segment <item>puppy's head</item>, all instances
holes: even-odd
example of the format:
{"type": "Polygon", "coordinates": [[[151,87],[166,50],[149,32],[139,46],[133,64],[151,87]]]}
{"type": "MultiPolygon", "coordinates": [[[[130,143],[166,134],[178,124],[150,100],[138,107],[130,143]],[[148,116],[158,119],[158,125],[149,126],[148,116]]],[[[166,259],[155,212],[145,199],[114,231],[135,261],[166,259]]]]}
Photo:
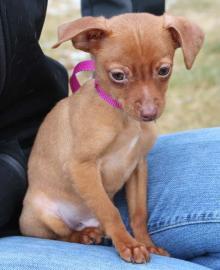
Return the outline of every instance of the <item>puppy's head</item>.
{"type": "Polygon", "coordinates": [[[137,14],[126,14],[107,19],[103,17],[85,17],[75,21],[59,26],[58,33],[59,40],[55,47],[68,40],[71,40],[75,48],[91,53],[94,57],[96,62],[96,77],[102,87],[121,103],[125,112],[135,119],[146,121],[150,121],[154,120],[160,116],[164,108],[165,102],[165,94],[172,71],[174,51],[180,46],[182,49],[185,64],[187,69],[191,68],[196,56],[202,45],[204,37],[203,33],[197,25],[181,17],[176,17],[165,14],[159,17],[145,13],[137,14]]]}

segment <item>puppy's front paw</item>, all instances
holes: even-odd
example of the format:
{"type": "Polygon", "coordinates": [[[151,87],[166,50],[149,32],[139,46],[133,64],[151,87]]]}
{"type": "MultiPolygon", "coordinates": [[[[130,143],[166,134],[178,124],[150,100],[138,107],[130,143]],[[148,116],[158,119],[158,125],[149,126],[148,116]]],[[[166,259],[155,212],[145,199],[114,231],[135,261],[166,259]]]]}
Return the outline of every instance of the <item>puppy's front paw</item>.
{"type": "Polygon", "coordinates": [[[136,240],[138,240],[145,245],[145,246],[149,253],[151,253],[163,256],[170,256],[170,255],[167,251],[160,247],[156,247],[152,241],[148,233],[147,233],[143,235],[142,236],[140,241],[140,237],[136,240]]]}
{"type": "Polygon", "coordinates": [[[115,246],[121,257],[123,259],[128,262],[137,263],[144,263],[148,261],[149,261],[150,258],[149,253],[144,245],[138,242],[134,239],[131,237],[123,239],[122,238],[118,241],[113,241],[115,246]]]}
{"type": "Polygon", "coordinates": [[[153,246],[149,246],[151,247],[146,247],[149,252],[155,254],[163,256],[170,256],[170,255],[167,251],[162,248],[153,246]]]}
{"type": "Polygon", "coordinates": [[[141,244],[135,244],[134,246],[130,246],[130,245],[125,246],[119,250],[120,255],[125,261],[135,263],[147,263],[145,262],[149,261],[149,254],[146,248],[141,244]]]}

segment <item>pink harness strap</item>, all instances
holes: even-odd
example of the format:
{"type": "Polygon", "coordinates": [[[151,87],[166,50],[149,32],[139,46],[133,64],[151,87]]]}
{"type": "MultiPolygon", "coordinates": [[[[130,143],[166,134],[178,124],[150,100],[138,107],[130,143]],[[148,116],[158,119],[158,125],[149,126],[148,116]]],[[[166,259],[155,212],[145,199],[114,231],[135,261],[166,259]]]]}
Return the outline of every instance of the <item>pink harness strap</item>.
{"type": "MultiPolygon", "coordinates": [[[[79,82],[77,78],[76,74],[83,71],[95,71],[95,62],[92,60],[86,60],[79,63],[74,67],[72,75],[70,79],[70,85],[73,93],[77,92],[79,90],[80,86],[79,82]]],[[[117,100],[113,98],[102,89],[99,85],[96,79],[95,81],[95,88],[100,97],[113,107],[115,108],[122,109],[122,107],[120,103],[117,100]]]]}

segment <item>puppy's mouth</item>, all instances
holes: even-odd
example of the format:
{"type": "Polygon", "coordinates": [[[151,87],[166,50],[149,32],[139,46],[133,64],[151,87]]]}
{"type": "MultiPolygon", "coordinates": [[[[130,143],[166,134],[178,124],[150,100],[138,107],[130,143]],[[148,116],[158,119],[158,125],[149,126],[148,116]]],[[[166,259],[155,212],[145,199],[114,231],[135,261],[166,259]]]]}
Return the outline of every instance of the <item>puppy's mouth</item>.
{"type": "Polygon", "coordinates": [[[157,119],[157,115],[155,116],[141,116],[141,121],[148,122],[155,121],[157,119]]]}

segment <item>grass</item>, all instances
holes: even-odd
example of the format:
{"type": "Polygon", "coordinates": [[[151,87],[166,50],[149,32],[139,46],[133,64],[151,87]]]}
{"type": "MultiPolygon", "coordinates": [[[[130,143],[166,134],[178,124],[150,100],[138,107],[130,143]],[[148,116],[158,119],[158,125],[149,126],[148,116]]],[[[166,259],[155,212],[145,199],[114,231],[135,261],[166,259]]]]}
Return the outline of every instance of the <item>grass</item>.
{"type": "MultiPolygon", "coordinates": [[[[179,15],[184,16],[192,20],[201,26],[206,35],[205,44],[198,57],[192,70],[188,72],[184,66],[182,54],[180,49],[177,50],[175,59],[174,72],[172,77],[167,95],[167,104],[165,112],[157,122],[160,133],[167,133],[189,129],[219,126],[220,122],[220,37],[219,33],[220,25],[219,15],[220,5],[220,0],[191,0],[173,1],[174,5],[168,0],[168,12],[174,15],[179,15]]],[[[56,31],[57,25],[74,19],[80,17],[79,7],[76,7],[73,0],[50,0],[49,5],[47,18],[41,40],[41,44],[45,53],[56,59],[65,65],[69,69],[82,58],[89,57],[72,49],[70,43],[63,45],[60,49],[52,50],[50,48],[55,41],[57,36],[56,31]]]]}

